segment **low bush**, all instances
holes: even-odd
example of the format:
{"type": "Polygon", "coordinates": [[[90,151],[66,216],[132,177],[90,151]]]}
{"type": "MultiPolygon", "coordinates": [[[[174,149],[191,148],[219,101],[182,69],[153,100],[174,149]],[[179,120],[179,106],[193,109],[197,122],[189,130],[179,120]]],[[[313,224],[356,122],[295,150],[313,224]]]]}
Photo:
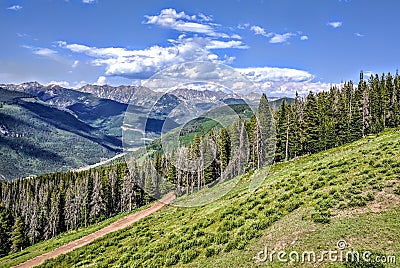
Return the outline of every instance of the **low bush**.
{"type": "Polygon", "coordinates": [[[180,255],[180,260],[185,264],[190,262],[196,258],[199,254],[195,249],[189,249],[185,251],[180,255]]]}
{"type": "Polygon", "coordinates": [[[311,218],[314,222],[318,223],[322,223],[325,224],[330,223],[330,211],[324,211],[316,210],[311,214],[311,218]]]}

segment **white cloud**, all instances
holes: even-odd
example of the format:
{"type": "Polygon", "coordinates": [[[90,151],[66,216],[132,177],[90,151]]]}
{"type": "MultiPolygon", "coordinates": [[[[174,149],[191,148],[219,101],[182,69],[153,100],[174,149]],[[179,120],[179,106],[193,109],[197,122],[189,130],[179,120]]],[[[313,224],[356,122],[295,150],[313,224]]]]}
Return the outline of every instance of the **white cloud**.
{"type": "Polygon", "coordinates": [[[273,34],[273,36],[269,41],[269,43],[284,43],[288,41],[288,39],[295,35],[296,34],[290,33],[278,34],[274,33],[276,34],[273,34]]]}
{"type": "Polygon", "coordinates": [[[20,46],[22,47],[31,50],[33,54],[42,56],[51,58],[56,59],[58,58],[58,52],[54,50],[48,48],[36,47],[29,46],[25,45],[20,46]]]}
{"type": "Polygon", "coordinates": [[[76,68],[79,64],[80,63],[79,60],[75,60],[72,65],[71,67],[74,68],[76,68]]]}
{"type": "Polygon", "coordinates": [[[248,23],[243,23],[245,24],[240,24],[236,27],[239,29],[243,29],[242,30],[250,27],[250,24],[248,23]]]}
{"type": "Polygon", "coordinates": [[[232,36],[231,34],[231,38],[236,39],[242,39],[242,37],[241,36],[237,34],[233,34],[232,36]]]}
{"type": "Polygon", "coordinates": [[[327,25],[333,27],[333,28],[337,28],[342,26],[342,22],[340,21],[334,21],[332,22],[328,22],[327,25]]]}
{"type": "Polygon", "coordinates": [[[202,13],[199,13],[198,16],[199,16],[201,20],[208,22],[213,20],[212,16],[209,16],[202,13]]]}
{"type": "Polygon", "coordinates": [[[252,26],[251,26],[250,30],[251,30],[255,33],[253,34],[260,35],[264,35],[266,34],[265,30],[262,27],[254,25],[252,26]]]}
{"type": "Polygon", "coordinates": [[[287,83],[273,83],[269,89],[265,90],[266,94],[272,96],[294,96],[296,92],[301,96],[305,96],[306,95],[311,91],[315,93],[323,91],[328,91],[332,85],[327,83],[319,82],[291,82],[287,83]]]}
{"type": "Polygon", "coordinates": [[[209,49],[240,47],[241,41],[224,42],[196,37],[198,38],[189,38],[175,41],[174,45],[164,47],[158,46],[154,46],[141,50],[130,50],[123,48],[114,48],[116,47],[103,48],[91,47],[78,44],[68,44],[65,42],[59,42],[59,47],[78,53],[82,53],[92,58],[92,64],[96,66],[105,66],[105,74],[108,76],[120,76],[132,78],[146,78],[158,71],[166,67],[171,65],[189,61],[209,61],[222,62],[226,60],[220,59],[217,55],[209,51],[209,49]]]}
{"type": "MultiPolygon", "coordinates": [[[[132,50],[121,47],[107,47],[101,48],[88,46],[83,44],[71,43],[71,44],[64,41],[58,41],[58,47],[77,53],[84,54],[92,59],[91,62],[93,66],[100,66],[105,68],[104,75],[110,77],[115,76],[119,76],[132,79],[142,79],[147,78],[163,68],[176,64],[191,61],[206,61],[228,63],[232,63],[235,57],[224,55],[218,55],[212,52],[214,49],[246,49],[249,47],[243,43],[240,35],[233,33],[229,34],[217,31],[216,29],[221,26],[212,22],[213,17],[202,13],[191,15],[182,12],[177,12],[174,8],[162,9],[159,14],[153,16],[147,15],[144,24],[149,24],[177,30],[182,32],[177,39],[169,39],[168,42],[172,45],[162,46],[155,45],[144,49],[132,50]]],[[[79,62],[75,62],[71,67],[76,67],[79,62]]]]}
{"type": "Polygon", "coordinates": [[[7,10],[11,10],[16,11],[21,10],[23,7],[19,5],[14,5],[7,7],[7,10]]]}
{"type": "Polygon", "coordinates": [[[255,35],[261,35],[263,36],[270,37],[274,34],[272,33],[266,33],[265,29],[259,26],[255,25],[254,25],[250,27],[250,30],[254,32],[255,35]]]}
{"type": "Polygon", "coordinates": [[[62,41],[58,42],[59,47],[78,53],[84,54],[92,58],[92,64],[95,66],[105,66],[105,76],[121,76],[129,78],[147,78],[156,72],[168,66],[189,61],[207,61],[228,63],[232,63],[235,58],[226,55],[221,57],[211,51],[217,49],[228,49],[232,48],[239,49],[245,49],[248,47],[239,40],[231,40],[227,41],[215,40],[208,37],[195,37],[187,38],[182,34],[177,40],[169,40],[172,45],[164,47],[158,46],[154,46],[140,50],[129,50],[125,48],[117,47],[100,48],[77,44],[69,44],[62,41]]]}
{"type": "Polygon", "coordinates": [[[365,71],[363,72],[364,78],[365,76],[370,77],[375,75],[375,73],[371,71],[365,71]]]}
{"type": "Polygon", "coordinates": [[[305,71],[301,70],[288,68],[266,67],[251,67],[247,68],[235,68],[240,72],[253,81],[259,82],[268,81],[272,81],[279,82],[277,81],[292,82],[297,82],[310,81],[315,78],[313,75],[305,71]]]}
{"type": "Polygon", "coordinates": [[[364,37],[365,35],[357,32],[353,34],[357,37],[364,37]]]}
{"type": "Polygon", "coordinates": [[[68,88],[70,86],[69,82],[65,81],[52,81],[48,83],[47,86],[56,85],[66,88],[68,88]]]}
{"type": "Polygon", "coordinates": [[[206,46],[207,49],[222,49],[231,48],[246,49],[249,47],[245,45],[240,41],[235,40],[227,41],[211,40],[206,46]]]}
{"type": "Polygon", "coordinates": [[[217,32],[214,28],[219,25],[211,23],[213,17],[200,13],[197,15],[189,15],[184,12],[177,12],[174,8],[162,9],[159,15],[146,15],[145,18],[148,19],[142,23],[147,24],[157,25],[166,28],[174,29],[181,32],[189,32],[208,35],[209,36],[226,38],[230,38],[231,36],[225,33],[217,32]]]}
{"type": "Polygon", "coordinates": [[[17,36],[21,38],[24,38],[29,37],[31,36],[25,33],[16,33],[17,36]]]}
{"type": "Polygon", "coordinates": [[[45,48],[35,48],[33,51],[34,54],[44,56],[51,57],[57,54],[57,51],[51,49],[45,48]]]}
{"type": "Polygon", "coordinates": [[[307,35],[303,35],[300,37],[301,38],[299,39],[304,41],[309,39],[307,35]]]}
{"type": "Polygon", "coordinates": [[[313,82],[314,76],[307,71],[295,69],[287,68],[265,67],[251,67],[247,68],[237,68],[235,69],[257,85],[261,91],[266,93],[270,96],[294,96],[296,91],[300,94],[305,95],[310,91],[317,92],[329,90],[330,84],[319,82],[313,82]]]}
{"type": "Polygon", "coordinates": [[[91,4],[96,2],[96,0],[82,0],[83,3],[87,4],[91,4]]]}
{"type": "Polygon", "coordinates": [[[96,81],[95,85],[105,85],[106,83],[106,77],[104,76],[99,76],[97,82],[96,81]]]}

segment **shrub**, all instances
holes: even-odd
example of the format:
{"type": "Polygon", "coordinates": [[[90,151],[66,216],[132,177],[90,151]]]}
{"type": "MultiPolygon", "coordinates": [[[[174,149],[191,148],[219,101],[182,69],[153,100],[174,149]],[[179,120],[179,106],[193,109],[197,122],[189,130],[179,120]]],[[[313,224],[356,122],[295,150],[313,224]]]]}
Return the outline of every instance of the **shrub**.
{"type": "Polygon", "coordinates": [[[190,262],[195,259],[198,256],[199,252],[193,249],[189,249],[185,251],[180,255],[180,260],[185,264],[190,262]]]}
{"type": "Polygon", "coordinates": [[[368,192],[368,193],[364,198],[364,200],[369,201],[373,201],[375,198],[374,194],[372,192],[368,192]]]}
{"type": "Polygon", "coordinates": [[[338,209],[343,209],[347,208],[347,204],[344,202],[340,202],[338,206],[338,209]]]}
{"type": "Polygon", "coordinates": [[[398,187],[395,189],[394,188],[394,193],[398,195],[400,195],[400,186],[398,187]]]}
{"type": "Polygon", "coordinates": [[[290,197],[291,196],[287,193],[285,193],[281,195],[278,199],[279,202],[280,200],[280,202],[288,200],[290,197]]]}
{"type": "Polygon", "coordinates": [[[380,183],[378,184],[374,184],[372,188],[376,190],[380,191],[385,187],[380,183]]]}
{"type": "Polygon", "coordinates": [[[225,231],[229,231],[235,228],[235,224],[233,219],[228,219],[230,220],[226,220],[222,221],[221,225],[217,228],[217,231],[223,232],[225,231]]]}
{"type": "Polygon", "coordinates": [[[324,198],[320,200],[319,199],[318,205],[318,209],[324,211],[329,209],[333,207],[334,207],[334,201],[330,198],[326,197],[324,198]]]}
{"type": "Polygon", "coordinates": [[[325,224],[330,223],[330,212],[328,211],[323,211],[317,210],[312,213],[311,218],[314,222],[318,223],[322,223],[325,224]]]}
{"type": "Polygon", "coordinates": [[[343,201],[344,200],[342,196],[339,192],[335,192],[332,196],[333,198],[339,201],[343,201]]]}
{"type": "Polygon", "coordinates": [[[363,196],[359,195],[355,195],[351,197],[349,203],[347,204],[351,207],[358,207],[365,206],[366,204],[366,202],[363,196]]]}
{"type": "Polygon", "coordinates": [[[165,267],[166,266],[171,266],[177,264],[179,261],[179,254],[175,252],[168,252],[165,257],[164,260],[165,267]]]}
{"type": "Polygon", "coordinates": [[[217,234],[216,233],[214,241],[218,244],[224,244],[228,242],[229,234],[225,232],[221,233],[221,232],[217,234]]]}
{"type": "Polygon", "coordinates": [[[300,207],[303,203],[302,201],[294,201],[290,202],[287,206],[287,208],[286,208],[288,212],[291,212],[295,210],[300,207]]]}
{"type": "Polygon", "coordinates": [[[204,231],[200,230],[196,230],[194,233],[195,238],[196,237],[199,237],[204,235],[204,231]]]}
{"type": "Polygon", "coordinates": [[[278,211],[274,208],[273,207],[266,209],[264,213],[266,217],[267,217],[277,212],[278,211]]]}
{"type": "Polygon", "coordinates": [[[229,252],[234,249],[235,249],[238,243],[239,242],[235,239],[236,240],[232,240],[227,243],[224,249],[225,252],[229,252]]]}
{"type": "Polygon", "coordinates": [[[212,256],[218,253],[219,249],[218,248],[214,246],[209,246],[211,247],[207,247],[205,250],[205,255],[207,258],[212,256]]]}
{"type": "Polygon", "coordinates": [[[312,184],[313,191],[314,190],[318,189],[324,186],[325,184],[325,182],[323,181],[316,181],[313,183],[312,184]]]}
{"type": "Polygon", "coordinates": [[[245,220],[246,219],[253,219],[257,216],[256,213],[255,213],[251,211],[250,211],[248,212],[244,215],[245,220]]]}

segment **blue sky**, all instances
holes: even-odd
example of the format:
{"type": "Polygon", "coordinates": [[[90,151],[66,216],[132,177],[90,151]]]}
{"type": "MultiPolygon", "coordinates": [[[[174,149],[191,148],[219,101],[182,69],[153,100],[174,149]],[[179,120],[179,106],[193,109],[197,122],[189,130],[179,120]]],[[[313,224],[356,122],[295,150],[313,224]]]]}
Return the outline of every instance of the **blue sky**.
{"type": "Polygon", "coordinates": [[[213,61],[230,65],[254,81],[269,95],[292,95],[296,90],[303,93],[309,90],[317,91],[350,79],[357,82],[359,70],[369,73],[395,72],[400,62],[398,50],[400,36],[397,21],[400,1],[327,0],[285,1],[271,1],[263,0],[251,1],[237,0],[167,1],[96,0],[12,0],[0,0],[0,83],[18,83],[35,80],[44,84],[55,83],[68,87],[78,87],[86,83],[111,84],[138,84],[153,74],[171,65],[188,61],[213,61]]]}

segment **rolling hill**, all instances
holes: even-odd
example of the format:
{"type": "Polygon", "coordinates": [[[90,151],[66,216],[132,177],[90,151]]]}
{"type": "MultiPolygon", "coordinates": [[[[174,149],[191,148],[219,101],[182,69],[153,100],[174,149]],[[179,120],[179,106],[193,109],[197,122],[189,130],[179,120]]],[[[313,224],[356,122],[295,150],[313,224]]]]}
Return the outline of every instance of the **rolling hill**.
{"type": "MultiPolygon", "coordinates": [[[[168,207],[122,230],[108,235],[86,246],[53,260],[49,260],[40,267],[158,267],[175,265],[179,267],[256,267],[267,264],[258,262],[255,256],[267,246],[271,250],[300,251],[314,251],[319,253],[325,250],[337,250],[337,242],[342,240],[345,250],[370,251],[373,257],[386,256],[391,260],[400,258],[400,226],[398,222],[400,214],[400,157],[398,153],[400,149],[400,129],[398,128],[345,145],[292,161],[275,165],[270,170],[264,169],[254,174],[247,174],[240,178],[235,188],[220,200],[201,207],[191,208],[168,207]],[[247,190],[252,176],[265,176],[264,185],[251,194],[247,190]]],[[[322,264],[327,267],[385,267],[379,263],[330,262],[326,260],[322,264]]],[[[273,267],[280,267],[284,264],[275,258],[273,262],[268,264],[273,267]]],[[[314,266],[322,263],[304,262],[295,266],[314,266]]],[[[197,193],[199,199],[209,188],[197,193]]],[[[49,241],[41,242],[41,247],[45,247],[49,241]]],[[[183,196],[177,202],[185,202],[183,196]]],[[[396,263],[387,266],[396,268],[396,263]]]]}

